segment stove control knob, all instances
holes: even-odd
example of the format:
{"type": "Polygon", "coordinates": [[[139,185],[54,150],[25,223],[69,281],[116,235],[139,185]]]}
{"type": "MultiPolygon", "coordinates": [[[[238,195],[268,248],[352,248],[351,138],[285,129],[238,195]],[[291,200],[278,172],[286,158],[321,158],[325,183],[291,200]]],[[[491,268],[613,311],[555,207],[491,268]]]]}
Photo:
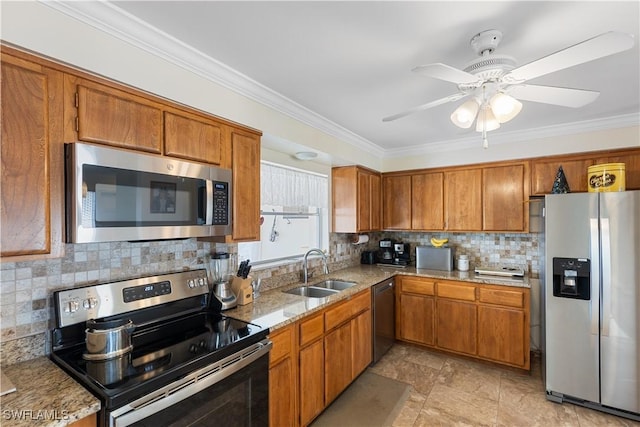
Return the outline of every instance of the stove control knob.
{"type": "Polygon", "coordinates": [[[89,298],[84,300],[83,301],[83,308],[88,310],[91,309],[95,308],[97,304],[97,299],[95,298],[89,298]]]}
{"type": "Polygon", "coordinates": [[[205,282],[203,278],[199,278],[198,281],[198,285],[201,287],[205,285],[205,282]]]}
{"type": "Polygon", "coordinates": [[[190,279],[186,282],[188,283],[188,287],[190,288],[194,288],[196,285],[193,279],[190,279]]]}
{"type": "Polygon", "coordinates": [[[206,342],[204,339],[200,341],[199,344],[199,345],[201,348],[205,348],[206,346],[206,342]]]}
{"type": "Polygon", "coordinates": [[[79,302],[75,300],[71,300],[73,301],[69,301],[66,305],[64,311],[68,313],[75,313],[79,308],[79,302]]]}
{"type": "Polygon", "coordinates": [[[194,354],[196,354],[198,351],[198,346],[195,344],[191,344],[189,347],[189,351],[194,354]]]}

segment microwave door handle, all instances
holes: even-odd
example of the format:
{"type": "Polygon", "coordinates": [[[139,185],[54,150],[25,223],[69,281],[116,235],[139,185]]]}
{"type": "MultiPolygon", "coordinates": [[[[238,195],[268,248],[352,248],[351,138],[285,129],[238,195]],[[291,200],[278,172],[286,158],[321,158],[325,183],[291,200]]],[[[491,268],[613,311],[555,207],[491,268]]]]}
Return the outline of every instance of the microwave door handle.
{"type": "Polygon", "coordinates": [[[206,211],[205,224],[209,225],[213,225],[213,212],[214,208],[213,193],[213,180],[206,180],[206,211]]]}

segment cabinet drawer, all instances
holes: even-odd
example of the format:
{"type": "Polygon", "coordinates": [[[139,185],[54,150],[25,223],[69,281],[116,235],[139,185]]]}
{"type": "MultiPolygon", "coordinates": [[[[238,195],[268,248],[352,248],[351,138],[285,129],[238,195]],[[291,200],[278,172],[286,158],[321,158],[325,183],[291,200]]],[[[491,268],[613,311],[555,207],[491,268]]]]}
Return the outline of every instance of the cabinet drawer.
{"type": "Polygon", "coordinates": [[[294,329],[290,326],[278,331],[269,337],[273,344],[273,346],[269,354],[270,356],[270,364],[272,365],[291,354],[293,350],[293,337],[294,329]]]}
{"type": "Polygon", "coordinates": [[[439,282],[437,285],[437,296],[439,297],[455,299],[460,300],[471,301],[475,301],[475,286],[471,285],[466,285],[454,283],[443,283],[439,282]]]}
{"type": "Polygon", "coordinates": [[[328,331],[354,317],[359,313],[369,308],[370,308],[370,295],[369,290],[367,290],[358,294],[347,301],[327,310],[325,314],[325,326],[327,331],[328,331]]]}
{"type": "Polygon", "coordinates": [[[324,333],[324,318],[322,314],[318,314],[312,318],[301,322],[299,326],[300,346],[304,346],[308,344],[317,339],[322,337],[324,333]]]}
{"type": "Polygon", "coordinates": [[[512,290],[508,290],[479,288],[479,301],[483,303],[503,305],[512,307],[521,308],[524,306],[524,295],[522,291],[512,290]]]}
{"type": "Polygon", "coordinates": [[[427,295],[435,295],[435,282],[431,281],[426,281],[418,279],[412,279],[402,278],[401,287],[401,291],[404,293],[413,293],[427,295]]]}

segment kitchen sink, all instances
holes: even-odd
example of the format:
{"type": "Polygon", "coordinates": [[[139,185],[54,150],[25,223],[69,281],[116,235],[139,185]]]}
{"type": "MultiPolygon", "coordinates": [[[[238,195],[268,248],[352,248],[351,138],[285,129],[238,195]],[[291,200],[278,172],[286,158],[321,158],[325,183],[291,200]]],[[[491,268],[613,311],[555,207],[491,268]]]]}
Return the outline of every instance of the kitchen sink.
{"type": "Polygon", "coordinates": [[[340,292],[340,290],[313,286],[299,286],[283,292],[286,293],[308,297],[313,298],[321,298],[329,296],[340,292]]]}
{"type": "Polygon", "coordinates": [[[355,282],[347,281],[335,279],[329,279],[318,283],[313,284],[312,286],[321,288],[342,291],[358,284],[355,282]]]}

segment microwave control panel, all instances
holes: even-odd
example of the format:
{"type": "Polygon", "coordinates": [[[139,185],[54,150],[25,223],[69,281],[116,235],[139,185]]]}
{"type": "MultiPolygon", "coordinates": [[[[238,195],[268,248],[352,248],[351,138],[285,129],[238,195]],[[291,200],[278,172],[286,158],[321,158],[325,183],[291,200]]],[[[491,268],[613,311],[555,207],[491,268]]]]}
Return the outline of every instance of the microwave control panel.
{"type": "Polygon", "coordinates": [[[213,181],[213,225],[229,225],[229,182],[213,181]]]}

